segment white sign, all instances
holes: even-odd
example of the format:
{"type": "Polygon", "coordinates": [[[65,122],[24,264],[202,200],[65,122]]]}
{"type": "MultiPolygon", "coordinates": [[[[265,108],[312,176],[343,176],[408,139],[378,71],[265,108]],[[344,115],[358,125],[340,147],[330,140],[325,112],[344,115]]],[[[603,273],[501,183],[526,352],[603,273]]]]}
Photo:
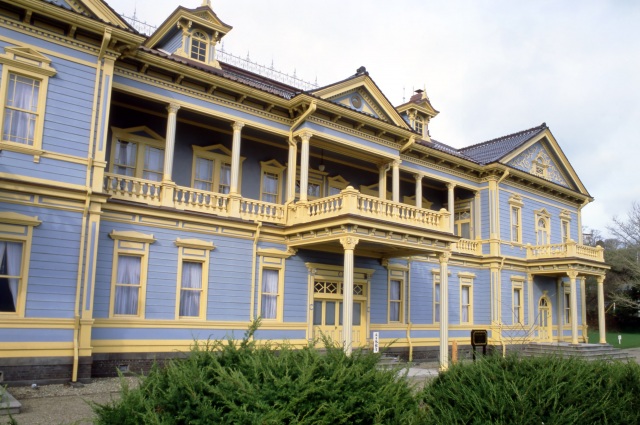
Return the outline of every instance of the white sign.
{"type": "Polygon", "coordinates": [[[379,351],[379,332],[373,332],[373,353],[378,353],[379,351]]]}

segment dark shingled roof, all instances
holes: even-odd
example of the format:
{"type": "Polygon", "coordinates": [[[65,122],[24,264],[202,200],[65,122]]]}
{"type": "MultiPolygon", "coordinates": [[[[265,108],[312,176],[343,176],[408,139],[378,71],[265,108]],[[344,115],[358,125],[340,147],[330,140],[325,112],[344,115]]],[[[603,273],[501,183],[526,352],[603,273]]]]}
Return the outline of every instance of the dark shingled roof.
{"type": "Polygon", "coordinates": [[[432,138],[430,142],[422,140],[419,140],[417,143],[423,146],[435,149],[463,159],[468,160],[472,162],[477,162],[472,158],[462,153],[457,149],[453,147],[438,141],[432,138]]]}
{"type": "Polygon", "coordinates": [[[458,152],[481,164],[488,164],[497,161],[535,136],[544,131],[549,127],[543,122],[540,126],[477,144],[460,149],[458,152]]]}

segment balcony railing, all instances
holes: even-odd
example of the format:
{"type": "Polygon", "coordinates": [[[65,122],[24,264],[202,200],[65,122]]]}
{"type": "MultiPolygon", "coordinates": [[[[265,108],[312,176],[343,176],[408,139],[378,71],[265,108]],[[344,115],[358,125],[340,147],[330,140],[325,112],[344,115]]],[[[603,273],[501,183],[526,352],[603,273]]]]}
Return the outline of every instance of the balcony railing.
{"type": "Polygon", "coordinates": [[[445,232],[449,232],[449,214],[446,210],[434,211],[364,195],[350,186],[339,194],[307,202],[301,202],[288,206],[270,203],[226,194],[210,192],[202,190],[108,173],[106,173],[104,186],[106,192],[114,198],[144,203],[149,205],[171,207],[182,210],[206,213],[227,217],[231,216],[249,220],[258,220],[275,224],[290,225],[308,223],[343,215],[353,215],[445,232]]]}
{"type": "Polygon", "coordinates": [[[481,241],[466,239],[460,239],[453,248],[453,251],[459,253],[475,255],[482,255],[482,245],[481,241]]]}
{"type": "Polygon", "coordinates": [[[536,245],[535,246],[528,244],[527,247],[527,259],[565,258],[574,257],[598,261],[604,261],[604,249],[601,247],[595,247],[580,245],[573,241],[569,240],[568,242],[560,244],[536,245]]]}

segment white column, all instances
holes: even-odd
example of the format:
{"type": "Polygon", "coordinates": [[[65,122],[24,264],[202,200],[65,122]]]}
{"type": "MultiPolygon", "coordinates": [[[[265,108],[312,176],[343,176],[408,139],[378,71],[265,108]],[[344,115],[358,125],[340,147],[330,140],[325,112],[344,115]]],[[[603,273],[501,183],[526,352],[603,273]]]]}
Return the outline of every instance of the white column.
{"type": "Polygon", "coordinates": [[[478,240],[482,238],[481,225],[481,200],[480,191],[476,191],[474,196],[474,200],[473,217],[474,227],[473,231],[474,239],[478,240]]]}
{"type": "Polygon", "coordinates": [[[558,331],[557,336],[557,341],[562,342],[564,338],[564,305],[565,301],[564,296],[564,283],[562,277],[558,277],[556,281],[556,303],[555,303],[557,311],[556,314],[558,319],[557,322],[558,331]]]}
{"type": "Polygon", "coordinates": [[[527,274],[528,296],[528,323],[532,330],[535,325],[534,302],[534,296],[533,287],[534,275],[530,273],[527,274]]]}
{"type": "Polygon", "coordinates": [[[231,171],[230,186],[230,194],[238,194],[239,192],[238,184],[239,176],[240,161],[241,139],[241,130],[245,124],[239,121],[233,123],[232,126],[233,130],[232,145],[231,171]]]}
{"type": "Polygon", "coordinates": [[[455,222],[454,218],[455,206],[454,189],[456,185],[453,183],[448,183],[446,184],[448,191],[448,209],[450,216],[450,231],[454,233],[454,228],[455,222]]]}
{"type": "Polygon", "coordinates": [[[292,138],[289,142],[288,162],[287,179],[287,201],[292,202],[295,198],[295,183],[297,167],[297,145],[296,140],[292,138]]]}
{"type": "Polygon", "coordinates": [[[597,289],[598,311],[599,337],[599,344],[606,344],[605,315],[604,294],[604,282],[605,276],[597,276],[597,289]]]}
{"type": "Polygon", "coordinates": [[[311,132],[304,132],[300,135],[301,139],[301,155],[300,190],[300,198],[299,198],[301,202],[306,202],[308,194],[308,185],[309,163],[309,141],[311,137],[311,132]]]}
{"type": "Polygon", "coordinates": [[[383,200],[386,200],[387,185],[387,176],[388,164],[384,164],[379,167],[379,198],[383,200]]]}
{"type": "Polygon", "coordinates": [[[588,342],[588,329],[586,313],[586,276],[582,276],[580,279],[580,291],[581,299],[580,297],[581,313],[582,335],[582,341],[586,343],[588,342]]]}
{"type": "Polygon", "coordinates": [[[167,107],[168,115],[166,135],[166,141],[164,162],[163,179],[164,182],[168,182],[172,181],[172,171],[174,152],[175,142],[176,124],[177,112],[180,108],[180,106],[172,103],[167,107]]]}
{"type": "Polygon", "coordinates": [[[422,192],[422,182],[423,176],[419,174],[414,175],[416,182],[415,196],[416,200],[416,208],[422,208],[422,201],[423,197],[422,192]]]}
{"type": "Polygon", "coordinates": [[[571,324],[571,330],[572,344],[578,344],[578,327],[577,304],[577,299],[576,280],[578,273],[576,272],[568,272],[567,274],[570,280],[570,302],[571,324]]]}
{"type": "Polygon", "coordinates": [[[354,260],[354,251],[359,239],[352,237],[342,237],[340,241],[344,249],[343,290],[343,345],[345,353],[351,354],[352,350],[352,332],[353,314],[354,260]]]}
{"type": "Polygon", "coordinates": [[[392,164],[392,198],[393,202],[399,202],[399,195],[400,191],[399,184],[399,170],[400,160],[394,160],[392,164]]]}
{"type": "Polygon", "coordinates": [[[448,370],[448,323],[449,319],[448,308],[448,260],[450,256],[450,253],[444,253],[439,256],[440,268],[440,354],[439,356],[440,370],[448,370]]]}

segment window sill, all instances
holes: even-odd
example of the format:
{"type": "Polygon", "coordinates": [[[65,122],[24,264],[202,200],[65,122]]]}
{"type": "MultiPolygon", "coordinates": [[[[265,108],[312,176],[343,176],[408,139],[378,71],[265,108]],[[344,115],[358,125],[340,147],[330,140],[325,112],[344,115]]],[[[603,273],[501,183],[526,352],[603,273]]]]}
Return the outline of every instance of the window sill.
{"type": "Polygon", "coordinates": [[[34,162],[39,163],[41,155],[45,152],[32,146],[8,141],[0,141],[0,150],[6,150],[34,156],[34,162]]]}

